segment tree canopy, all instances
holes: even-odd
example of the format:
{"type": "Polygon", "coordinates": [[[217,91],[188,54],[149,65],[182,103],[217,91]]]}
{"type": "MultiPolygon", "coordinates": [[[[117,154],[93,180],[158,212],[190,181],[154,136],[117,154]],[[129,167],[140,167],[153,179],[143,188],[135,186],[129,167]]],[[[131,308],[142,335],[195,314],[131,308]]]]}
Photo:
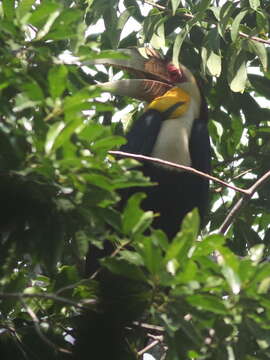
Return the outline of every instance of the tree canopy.
{"type": "MultiPolygon", "coordinates": [[[[269,132],[270,117],[269,26],[270,5],[268,0],[159,0],[41,0],[1,0],[0,5],[0,242],[0,359],[91,359],[91,338],[101,313],[117,318],[130,317],[132,324],[125,334],[127,359],[141,358],[146,351],[154,351],[156,344],[168,360],[189,359],[250,360],[270,358],[270,266],[269,261],[270,239],[269,132]],[[108,152],[125,143],[124,131],[142,110],[141,103],[131,98],[108,95],[97,84],[128,75],[118,70],[90,65],[93,59],[118,56],[115,49],[149,45],[188,67],[196,77],[209,106],[209,128],[212,150],[212,175],[226,184],[211,181],[209,213],[205,227],[200,231],[197,210],[187,215],[177,236],[170,243],[162,231],[150,227],[155,214],[141,210],[142,193],[134,193],[121,213],[117,206],[120,200],[119,188],[150,185],[130,158],[119,158],[108,152]],[[113,285],[102,281],[97,273],[85,278],[84,265],[89,243],[101,249],[105,240],[109,240],[117,249],[99,265],[113,277],[118,276],[122,280],[113,285]],[[147,339],[153,341],[151,350],[146,349],[147,339]],[[86,321],[92,329],[84,328],[86,321]]],[[[110,346],[105,337],[96,346],[110,346]]]]}

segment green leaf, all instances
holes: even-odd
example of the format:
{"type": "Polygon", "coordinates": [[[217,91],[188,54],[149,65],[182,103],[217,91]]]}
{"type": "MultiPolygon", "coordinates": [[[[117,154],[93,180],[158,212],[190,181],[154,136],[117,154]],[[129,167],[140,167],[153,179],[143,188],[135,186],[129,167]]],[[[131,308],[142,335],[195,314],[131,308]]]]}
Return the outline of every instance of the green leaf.
{"type": "Polygon", "coordinates": [[[4,15],[8,20],[10,20],[14,19],[15,13],[15,0],[3,0],[2,3],[2,4],[4,15]]]}
{"type": "Polygon", "coordinates": [[[106,128],[100,124],[95,123],[91,122],[84,127],[82,127],[78,134],[79,138],[85,140],[89,141],[89,143],[101,137],[101,136],[105,136],[106,132],[106,128]]]}
{"type": "Polygon", "coordinates": [[[15,98],[15,106],[13,109],[14,112],[19,112],[24,110],[25,109],[29,108],[33,108],[37,105],[36,101],[29,99],[28,94],[24,93],[19,93],[15,98]]]}
{"type": "Polygon", "coordinates": [[[73,116],[77,114],[83,110],[87,110],[91,109],[91,107],[92,103],[88,100],[92,97],[99,96],[100,92],[100,91],[97,87],[93,86],[88,89],[84,89],[77,91],[71,96],[65,96],[64,101],[64,108],[65,116],[66,120],[72,120],[73,116]]]}
{"type": "Polygon", "coordinates": [[[259,285],[257,290],[258,294],[265,294],[269,293],[270,285],[270,277],[266,277],[268,278],[264,278],[259,285]]]}
{"type": "Polygon", "coordinates": [[[220,21],[220,14],[221,8],[219,7],[213,6],[209,8],[210,12],[211,10],[214,16],[215,16],[216,20],[220,21]]]}
{"type": "Polygon", "coordinates": [[[141,201],[145,198],[145,194],[141,193],[136,193],[129,198],[123,214],[122,221],[122,228],[124,234],[131,234],[140,233],[144,231],[151,223],[153,218],[153,213],[150,211],[145,212],[140,209],[140,205],[141,201]]]}
{"type": "Polygon", "coordinates": [[[219,247],[218,250],[221,255],[219,262],[220,262],[222,268],[222,272],[228,283],[230,287],[233,294],[237,294],[240,292],[241,288],[241,281],[240,277],[238,273],[239,269],[239,262],[236,256],[228,249],[224,247],[219,247]]]}
{"type": "Polygon", "coordinates": [[[151,45],[156,49],[159,49],[165,46],[165,38],[164,27],[164,23],[162,22],[157,28],[150,41],[151,45]]]}
{"type": "Polygon", "coordinates": [[[262,33],[263,35],[267,33],[269,29],[268,17],[266,13],[262,11],[256,11],[256,15],[257,33],[262,33]]]}
{"type": "Polygon", "coordinates": [[[113,273],[117,275],[120,275],[124,277],[128,278],[132,280],[142,281],[146,282],[147,280],[143,272],[139,267],[129,263],[123,260],[121,260],[114,258],[107,258],[103,260],[102,259],[102,264],[107,268],[113,273]]]}
{"type": "Polygon", "coordinates": [[[158,274],[160,270],[163,265],[161,248],[157,247],[154,243],[153,239],[150,237],[144,237],[139,241],[138,246],[138,251],[141,256],[142,259],[144,264],[149,271],[153,276],[158,275],[158,274]]]}
{"type": "Polygon", "coordinates": [[[225,39],[226,37],[226,32],[228,27],[231,20],[231,16],[232,14],[235,10],[235,8],[232,1],[225,1],[220,11],[220,20],[218,25],[218,29],[221,36],[225,39]]]}
{"type": "Polygon", "coordinates": [[[267,71],[268,63],[268,58],[267,51],[265,45],[256,41],[250,39],[249,42],[249,46],[258,57],[262,65],[264,71],[267,71]]]}
{"type": "MultiPolygon", "coordinates": [[[[14,273],[10,276],[9,282],[4,286],[3,291],[5,293],[19,293],[23,291],[28,282],[28,279],[25,272],[21,271],[20,272],[14,273]]],[[[7,315],[12,309],[14,312],[17,302],[21,300],[20,299],[15,297],[13,298],[14,297],[10,298],[2,299],[1,304],[1,313],[2,311],[4,315],[7,315]]]]}
{"type": "Polygon", "coordinates": [[[193,246],[197,238],[198,231],[199,227],[199,216],[197,210],[195,210],[192,212],[187,214],[183,221],[182,225],[181,230],[175,237],[169,246],[167,250],[166,255],[164,260],[167,264],[171,259],[176,259],[180,266],[183,266],[190,255],[189,252],[193,246]]]}
{"type": "Polygon", "coordinates": [[[266,98],[270,99],[270,80],[267,78],[263,76],[254,74],[249,74],[248,77],[251,84],[254,88],[256,92],[257,92],[262,96],[266,97],[266,98]]]}
{"type": "Polygon", "coordinates": [[[29,19],[29,23],[31,24],[39,29],[44,25],[50,15],[58,10],[60,6],[57,3],[48,1],[44,1],[40,3],[32,14],[29,19]]]}
{"type": "Polygon", "coordinates": [[[174,16],[178,7],[181,2],[181,0],[171,0],[172,12],[172,13],[174,16]]]}
{"type": "Polygon", "coordinates": [[[228,311],[223,302],[218,298],[214,296],[208,295],[198,295],[200,294],[196,295],[187,296],[187,300],[190,304],[194,306],[200,310],[205,310],[214,313],[222,315],[227,315],[228,311]]]}
{"type": "Polygon", "coordinates": [[[237,15],[233,21],[232,25],[231,26],[231,38],[234,43],[237,40],[239,29],[240,24],[243,19],[247,13],[249,11],[245,10],[243,11],[242,11],[237,15]]]}
{"type": "Polygon", "coordinates": [[[256,11],[260,5],[260,0],[249,0],[250,7],[254,10],[256,11]]]}
{"type": "Polygon", "coordinates": [[[111,150],[112,148],[120,146],[126,143],[126,139],[120,136],[108,136],[106,137],[98,140],[92,145],[92,149],[96,151],[101,150],[111,150]]]}
{"type": "Polygon", "coordinates": [[[59,16],[61,12],[60,9],[56,9],[50,13],[46,19],[46,21],[42,27],[41,27],[36,36],[35,40],[40,40],[46,37],[46,36],[50,31],[56,20],[59,16]]]}
{"type": "Polygon", "coordinates": [[[86,256],[89,248],[89,237],[84,230],[80,230],[76,232],[74,238],[76,246],[76,250],[78,254],[81,259],[85,256],[86,256]]]}
{"type": "Polygon", "coordinates": [[[18,5],[16,9],[16,13],[19,20],[20,19],[24,17],[27,13],[31,11],[33,5],[35,4],[36,0],[21,0],[18,4],[18,5]]]}
{"type": "Polygon", "coordinates": [[[66,66],[62,65],[52,67],[49,72],[48,77],[50,93],[53,99],[60,97],[66,88],[66,83],[68,71],[66,66]]]}
{"type": "Polygon", "coordinates": [[[219,234],[211,234],[206,237],[201,241],[196,243],[196,247],[192,256],[196,258],[197,256],[201,257],[202,256],[208,256],[214,253],[215,250],[220,248],[225,242],[225,238],[223,235],[219,234]]]}
{"type": "Polygon", "coordinates": [[[111,47],[115,49],[117,48],[119,43],[122,30],[128,20],[130,16],[130,14],[128,10],[123,11],[119,16],[116,11],[115,7],[112,5],[106,9],[103,16],[107,33],[107,35],[111,43],[111,47]]]}
{"type": "Polygon", "coordinates": [[[188,28],[183,28],[180,33],[176,36],[173,47],[173,55],[172,62],[177,66],[179,63],[179,56],[181,49],[183,43],[188,33],[188,28]]]}
{"type": "Polygon", "coordinates": [[[59,122],[54,123],[50,128],[47,134],[44,149],[45,147],[45,152],[46,154],[50,154],[54,146],[56,140],[59,135],[64,128],[65,127],[65,123],[63,121],[59,121],[59,122]]]}
{"type": "Polygon", "coordinates": [[[34,101],[42,101],[44,98],[44,94],[41,87],[40,88],[39,84],[33,80],[30,82],[22,84],[22,88],[27,94],[28,98],[34,101]]]}
{"type": "MultiPolygon", "coordinates": [[[[82,122],[83,121],[81,117],[74,117],[72,121],[67,122],[63,128],[59,124],[59,128],[57,127],[58,131],[55,131],[54,136],[51,137],[51,140],[54,139],[54,141],[50,149],[49,145],[44,149],[48,150],[46,152],[47,154],[51,153],[55,151],[68,141],[69,141],[71,136],[75,131],[77,128],[81,126],[82,122]]],[[[49,142],[45,144],[50,144],[50,142],[49,142]]]]}
{"type": "Polygon", "coordinates": [[[246,60],[243,60],[236,70],[232,80],[230,83],[230,87],[232,91],[237,92],[243,92],[245,89],[247,79],[246,60]]]}
{"type": "MultiPolygon", "coordinates": [[[[55,277],[54,290],[58,290],[71,284],[75,284],[76,283],[80,280],[77,268],[74,266],[69,266],[65,265],[60,267],[55,277]]],[[[73,291],[73,288],[69,289],[69,290],[73,291]]],[[[66,291],[65,294],[67,293],[66,291]]]]}
{"type": "Polygon", "coordinates": [[[255,263],[262,261],[264,255],[265,245],[263,244],[257,244],[249,249],[249,256],[251,260],[255,263]]]}
{"type": "Polygon", "coordinates": [[[197,13],[203,13],[200,16],[202,15],[202,17],[204,16],[203,12],[208,9],[210,4],[211,4],[211,0],[202,0],[196,4],[199,4],[197,5],[197,9],[195,9],[199,12],[197,13]]]}
{"type": "Polygon", "coordinates": [[[219,77],[221,73],[221,57],[222,56],[218,55],[212,51],[211,52],[209,58],[208,56],[207,65],[208,69],[211,75],[219,77]]]}
{"type": "Polygon", "coordinates": [[[85,174],[81,174],[81,177],[87,182],[91,184],[107,190],[111,190],[113,189],[113,185],[111,180],[107,177],[101,174],[96,174],[98,173],[90,172],[92,173],[85,174]]]}

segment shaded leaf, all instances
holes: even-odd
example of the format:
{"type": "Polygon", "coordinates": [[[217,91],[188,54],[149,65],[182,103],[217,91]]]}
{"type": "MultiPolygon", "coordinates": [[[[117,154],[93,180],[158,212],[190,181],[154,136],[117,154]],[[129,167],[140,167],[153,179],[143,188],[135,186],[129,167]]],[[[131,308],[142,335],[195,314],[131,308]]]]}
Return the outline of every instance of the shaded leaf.
{"type": "Polygon", "coordinates": [[[50,69],[48,76],[49,86],[51,95],[54,99],[61,96],[64,91],[66,87],[66,83],[68,71],[65,65],[60,65],[50,69]]]}

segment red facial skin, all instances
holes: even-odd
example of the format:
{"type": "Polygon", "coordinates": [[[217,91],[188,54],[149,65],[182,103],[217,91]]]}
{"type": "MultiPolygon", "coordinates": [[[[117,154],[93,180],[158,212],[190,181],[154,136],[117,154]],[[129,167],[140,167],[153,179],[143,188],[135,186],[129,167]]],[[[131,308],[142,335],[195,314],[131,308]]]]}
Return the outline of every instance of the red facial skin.
{"type": "Polygon", "coordinates": [[[186,79],[183,73],[180,68],[178,68],[174,65],[170,63],[167,65],[167,69],[170,77],[170,81],[173,83],[181,83],[185,81],[186,81],[186,79]]]}

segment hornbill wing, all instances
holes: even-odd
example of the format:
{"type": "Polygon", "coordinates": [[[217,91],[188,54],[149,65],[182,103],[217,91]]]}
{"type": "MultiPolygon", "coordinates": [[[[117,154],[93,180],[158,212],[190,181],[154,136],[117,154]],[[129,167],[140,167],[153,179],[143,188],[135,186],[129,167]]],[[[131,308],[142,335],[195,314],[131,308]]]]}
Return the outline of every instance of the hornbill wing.
{"type": "MultiPolygon", "coordinates": [[[[206,173],[210,173],[211,167],[210,163],[211,159],[211,154],[209,134],[208,132],[207,123],[201,119],[195,119],[193,123],[193,128],[191,134],[189,145],[189,149],[191,156],[192,162],[192,166],[197,169],[201,171],[206,173]]],[[[199,210],[202,222],[203,224],[207,210],[209,195],[209,181],[204,178],[199,178],[200,186],[200,190],[198,202],[199,206],[199,210]]]]}
{"type": "Polygon", "coordinates": [[[211,156],[210,151],[210,142],[208,130],[206,123],[200,119],[194,119],[189,145],[189,150],[191,155],[192,163],[192,167],[193,167],[201,171],[206,173],[210,173],[211,166],[210,165],[211,156]]]}
{"type": "Polygon", "coordinates": [[[150,109],[143,114],[133,125],[130,131],[126,134],[127,143],[121,147],[121,151],[149,156],[151,155],[152,151],[160,129],[163,118],[162,114],[160,112],[153,109],[150,109]]]}

